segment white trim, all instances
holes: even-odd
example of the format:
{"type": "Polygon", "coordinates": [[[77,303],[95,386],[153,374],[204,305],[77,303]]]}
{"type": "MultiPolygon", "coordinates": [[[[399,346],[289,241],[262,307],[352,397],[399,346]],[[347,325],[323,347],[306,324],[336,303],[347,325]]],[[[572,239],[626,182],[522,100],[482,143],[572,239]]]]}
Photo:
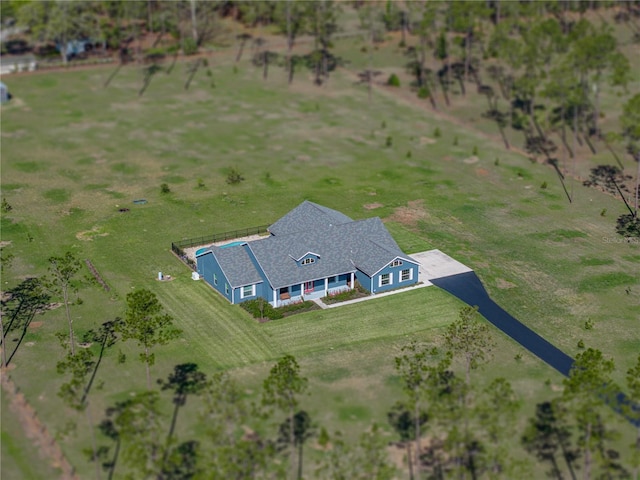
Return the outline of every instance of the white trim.
{"type": "Polygon", "coordinates": [[[316,253],[311,251],[307,251],[305,254],[298,258],[297,259],[291,255],[289,255],[291,258],[298,262],[303,258],[308,255],[313,255],[320,259],[321,257],[320,255],[316,253]]]}
{"type": "MultiPolygon", "coordinates": [[[[394,259],[394,260],[399,258],[404,261],[411,263],[419,267],[421,263],[414,261],[416,260],[410,260],[406,258],[398,256],[397,255],[394,259]]],[[[385,263],[383,267],[382,267],[371,275],[372,278],[376,276],[379,272],[388,267],[392,262],[387,262],[389,263],[385,263]]]]}
{"type": "Polygon", "coordinates": [[[325,278],[325,297],[328,293],[328,278],[329,277],[325,278]]]}
{"type": "Polygon", "coordinates": [[[393,285],[393,273],[391,272],[387,273],[385,273],[378,276],[378,287],[384,287],[388,286],[393,285]],[[388,275],[389,275],[389,282],[384,284],[382,283],[383,277],[383,276],[388,275]]]}
{"type": "Polygon", "coordinates": [[[250,297],[255,296],[256,286],[255,284],[249,284],[251,285],[247,285],[240,287],[240,298],[242,299],[250,297]],[[251,292],[249,295],[245,295],[245,293],[244,289],[248,287],[251,287],[251,292]]]}
{"type": "Polygon", "coordinates": [[[400,282],[412,281],[413,279],[413,268],[407,268],[409,269],[404,269],[400,271],[400,282]],[[404,272],[407,271],[409,272],[409,276],[407,279],[403,279],[403,272],[404,272]]]}

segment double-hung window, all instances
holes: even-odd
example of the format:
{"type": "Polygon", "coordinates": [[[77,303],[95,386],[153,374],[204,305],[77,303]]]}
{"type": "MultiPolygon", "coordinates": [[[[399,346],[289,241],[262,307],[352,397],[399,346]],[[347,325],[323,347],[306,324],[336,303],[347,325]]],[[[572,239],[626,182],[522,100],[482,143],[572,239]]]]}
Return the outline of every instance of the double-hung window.
{"type": "Polygon", "coordinates": [[[411,269],[405,269],[401,271],[401,281],[408,281],[412,280],[412,274],[413,270],[411,269]]]}
{"type": "Polygon", "coordinates": [[[379,286],[384,286],[393,284],[392,283],[392,275],[389,273],[384,273],[386,274],[381,274],[379,278],[379,286]]]}
{"type": "Polygon", "coordinates": [[[247,297],[254,296],[255,294],[255,285],[247,285],[242,287],[241,294],[241,298],[245,298],[247,297]]]}

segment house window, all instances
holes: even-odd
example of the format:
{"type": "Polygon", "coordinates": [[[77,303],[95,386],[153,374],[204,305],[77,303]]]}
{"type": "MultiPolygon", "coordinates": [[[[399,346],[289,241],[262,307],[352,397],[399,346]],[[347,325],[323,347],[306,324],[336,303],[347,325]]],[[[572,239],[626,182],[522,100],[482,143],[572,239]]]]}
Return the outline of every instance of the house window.
{"type": "Polygon", "coordinates": [[[405,269],[401,271],[401,281],[408,281],[412,280],[412,274],[413,270],[411,269],[405,269]]]}
{"type": "Polygon", "coordinates": [[[241,297],[241,298],[245,298],[247,297],[254,296],[255,294],[255,285],[248,285],[243,287],[242,286],[241,297]]]}
{"type": "Polygon", "coordinates": [[[227,294],[228,296],[229,292],[229,287],[227,283],[225,283],[225,294],[227,294]]]}
{"type": "Polygon", "coordinates": [[[305,265],[312,264],[315,262],[315,259],[311,257],[309,257],[302,260],[301,265],[305,265]]]}
{"type": "Polygon", "coordinates": [[[336,282],[336,277],[334,276],[332,276],[328,278],[328,283],[331,284],[332,284],[336,282]]]}
{"type": "Polygon", "coordinates": [[[395,260],[389,265],[392,267],[397,267],[402,265],[403,263],[403,262],[399,260],[395,260]]]}
{"type": "Polygon", "coordinates": [[[218,283],[217,275],[214,272],[213,281],[214,281],[214,285],[216,285],[217,287],[218,283]]]}
{"type": "Polygon", "coordinates": [[[392,277],[390,273],[386,273],[379,276],[379,286],[383,286],[390,285],[392,282],[392,277]]]}

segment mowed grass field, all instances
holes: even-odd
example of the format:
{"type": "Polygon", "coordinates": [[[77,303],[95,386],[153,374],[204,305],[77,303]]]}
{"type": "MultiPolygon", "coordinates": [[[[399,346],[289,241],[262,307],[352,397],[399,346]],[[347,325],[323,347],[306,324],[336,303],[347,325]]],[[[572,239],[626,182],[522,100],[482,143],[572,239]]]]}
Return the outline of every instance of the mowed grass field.
{"type": "MultiPolygon", "coordinates": [[[[273,68],[266,83],[247,61],[234,68],[226,56],[211,57],[211,78],[202,69],[185,92],[186,66],[178,63],[172,73],[158,72],[143,96],[137,96],[144,77],[137,67],[124,67],[106,89],[102,86],[113,70],[106,68],[15,77],[5,80],[15,98],[2,109],[2,195],[14,209],[2,217],[2,240],[15,258],[11,269],[2,275],[5,289],[27,276],[45,274],[48,257],[70,250],[81,259],[90,259],[112,290],[105,292],[93,287],[79,291],[84,303],[71,307],[78,336],[123,313],[125,295],[136,287],[153,289],[184,334],[179,340],[157,350],[153,378],[166,377],[176,363],[195,362],[207,373],[229,369],[255,398],[271,365],[285,352],[296,356],[310,382],[311,395],[302,402],[320,424],[355,436],[373,420],[385,425],[387,409],[402,396],[392,361],[403,345],[414,339],[438,343],[444,328],[456,317],[461,303],[434,287],[324,311],[318,311],[264,324],[255,323],[240,307],[230,305],[203,282],[192,282],[189,270],[170,253],[170,241],[270,223],[306,199],[340,210],[355,219],[379,215],[408,254],[436,247],[475,269],[492,295],[505,309],[572,356],[580,339],[615,359],[620,381],[640,350],[640,244],[623,242],[614,232],[615,218],[625,210],[621,202],[609,196],[575,183],[575,201],[569,205],[553,171],[511,151],[476,130],[467,130],[406,97],[375,93],[371,104],[349,72],[337,71],[324,88],[315,87],[303,71],[288,88],[282,71],[273,68]],[[233,167],[245,178],[240,185],[227,185],[226,176],[233,167]],[[158,270],[173,277],[172,282],[156,282],[158,270]],[[161,195],[160,184],[167,183],[172,193],[161,195]],[[583,328],[587,319],[594,321],[593,330],[583,328]],[[143,206],[131,203],[141,197],[148,201],[143,206]]],[[[11,362],[10,374],[60,440],[72,463],[86,476],[93,470],[82,451],[90,439],[82,417],[66,409],[56,394],[63,380],[55,371],[63,352],[53,334],[67,329],[62,308],[38,316],[11,362]]],[[[525,401],[521,425],[532,412],[535,402],[556,395],[562,377],[496,331],[498,345],[493,362],[478,375],[481,384],[505,375],[525,401]]],[[[134,344],[118,344],[106,352],[89,404],[95,419],[115,401],[145,388],[144,369],[134,344]],[[128,356],[125,365],[116,364],[118,349],[128,356]]],[[[195,400],[190,411],[181,412],[179,427],[181,438],[199,434],[195,400]]],[[[171,407],[169,393],[164,394],[167,412],[171,407]]]]}

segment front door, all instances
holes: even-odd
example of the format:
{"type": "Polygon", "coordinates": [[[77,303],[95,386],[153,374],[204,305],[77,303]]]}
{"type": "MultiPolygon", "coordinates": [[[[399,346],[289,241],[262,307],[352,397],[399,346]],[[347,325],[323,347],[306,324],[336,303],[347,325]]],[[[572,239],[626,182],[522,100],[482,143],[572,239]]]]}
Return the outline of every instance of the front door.
{"type": "Polygon", "coordinates": [[[305,294],[308,294],[314,291],[314,282],[310,281],[312,282],[305,282],[305,294]]]}

